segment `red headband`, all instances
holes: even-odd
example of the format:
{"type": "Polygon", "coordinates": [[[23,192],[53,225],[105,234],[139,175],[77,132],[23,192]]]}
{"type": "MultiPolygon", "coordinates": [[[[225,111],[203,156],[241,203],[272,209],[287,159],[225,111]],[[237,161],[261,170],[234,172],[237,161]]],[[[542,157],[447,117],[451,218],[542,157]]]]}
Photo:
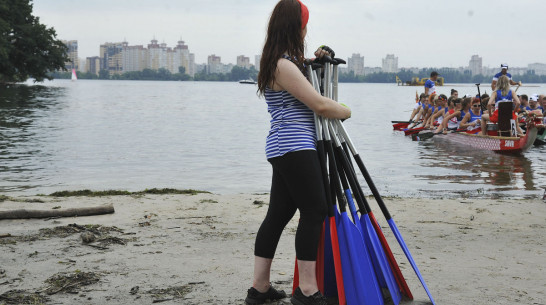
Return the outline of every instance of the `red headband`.
{"type": "Polygon", "coordinates": [[[302,24],[302,28],[303,30],[306,26],[308,22],[309,17],[309,13],[308,9],[302,2],[298,0],[300,4],[301,8],[301,14],[302,24]]]}

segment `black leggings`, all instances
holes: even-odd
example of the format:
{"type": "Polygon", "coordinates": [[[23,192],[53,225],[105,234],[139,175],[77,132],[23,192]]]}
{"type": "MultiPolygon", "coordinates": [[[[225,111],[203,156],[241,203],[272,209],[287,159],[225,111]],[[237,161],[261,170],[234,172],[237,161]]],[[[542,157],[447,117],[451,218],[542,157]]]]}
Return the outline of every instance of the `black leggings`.
{"type": "Polygon", "coordinates": [[[296,256],[298,260],[315,261],[316,259],[321,229],[327,214],[327,205],[318,155],[315,150],[303,150],[285,154],[284,156],[268,159],[273,168],[273,173],[269,207],[266,216],[257,233],[254,252],[256,256],[267,258],[273,258],[282,232],[286,225],[293,217],[297,209],[301,212],[295,240],[296,256]]]}

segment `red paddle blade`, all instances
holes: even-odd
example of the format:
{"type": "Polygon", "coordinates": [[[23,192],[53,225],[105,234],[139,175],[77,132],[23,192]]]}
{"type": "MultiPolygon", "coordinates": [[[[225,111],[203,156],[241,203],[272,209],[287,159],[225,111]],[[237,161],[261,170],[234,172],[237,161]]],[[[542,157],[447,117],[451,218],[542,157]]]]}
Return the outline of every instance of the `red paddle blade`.
{"type": "Polygon", "coordinates": [[[389,246],[385,237],[372,212],[370,211],[368,214],[371,220],[372,224],[383,247],[386,256],[388,260],[398,285],[402,294],[409,298],[411,300],[413,300],[413,296],[401,271],[397,263],[389,246]]]}
{"type": "Polygon", "coordinates": [[[298,269],[297,258],[295,260],[294,272],[293,279],[293,284],[292,293],[293,295],[296,289],[299,285],[299,273],[298,269]]]}
{"type": "Polygon", "coordinates": [[[341,262],[341,258],[339,248],[339,244],[337,230],[336,226],[335,217],[329,217],[329,223],[331,242],[335,268],[335,274],[337,286],[338,296],[338,300],[340,305],[346,305],[345,291],[344,286],[342,269],[341,262]]]}

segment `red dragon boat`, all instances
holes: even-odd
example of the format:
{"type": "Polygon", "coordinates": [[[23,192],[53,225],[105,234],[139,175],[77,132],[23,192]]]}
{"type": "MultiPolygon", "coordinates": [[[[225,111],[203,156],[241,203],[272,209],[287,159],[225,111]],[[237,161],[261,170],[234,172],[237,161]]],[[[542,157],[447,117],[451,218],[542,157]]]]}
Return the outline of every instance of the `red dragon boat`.
{"type": "MultiPolygon", "coordinates": [[[[468,146],[474,148],[493,151],[498,153],[509,154],[521,154],[530,148],[533,144],[537,136],[538,129],[544,127],[542,120],[542,117],[529,117],[526,121],[527,132],[524,137],[510,136],[498,136],[498,131],[493,128],[492,129],[488,128],[488,135],[475,134],[471,134],[464,132],[453,132],[445,134],[434,135],[432,139],[436,141],[447,141],[468,146]]],[[[496,124],[488,124],[489,126],[496,127],[496,124]]]]}

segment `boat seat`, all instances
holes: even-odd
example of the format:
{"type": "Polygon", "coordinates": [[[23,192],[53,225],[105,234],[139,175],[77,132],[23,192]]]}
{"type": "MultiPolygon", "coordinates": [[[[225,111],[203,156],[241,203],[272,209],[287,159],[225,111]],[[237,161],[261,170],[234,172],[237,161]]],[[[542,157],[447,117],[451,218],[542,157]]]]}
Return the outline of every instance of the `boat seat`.
{"type": "Polygon", "coordinates": [[[498,101],[498,132],[499,136],[514,136],[513,133],[511,124],[513,109],[513,105],[512,101],[498,101]]]}

